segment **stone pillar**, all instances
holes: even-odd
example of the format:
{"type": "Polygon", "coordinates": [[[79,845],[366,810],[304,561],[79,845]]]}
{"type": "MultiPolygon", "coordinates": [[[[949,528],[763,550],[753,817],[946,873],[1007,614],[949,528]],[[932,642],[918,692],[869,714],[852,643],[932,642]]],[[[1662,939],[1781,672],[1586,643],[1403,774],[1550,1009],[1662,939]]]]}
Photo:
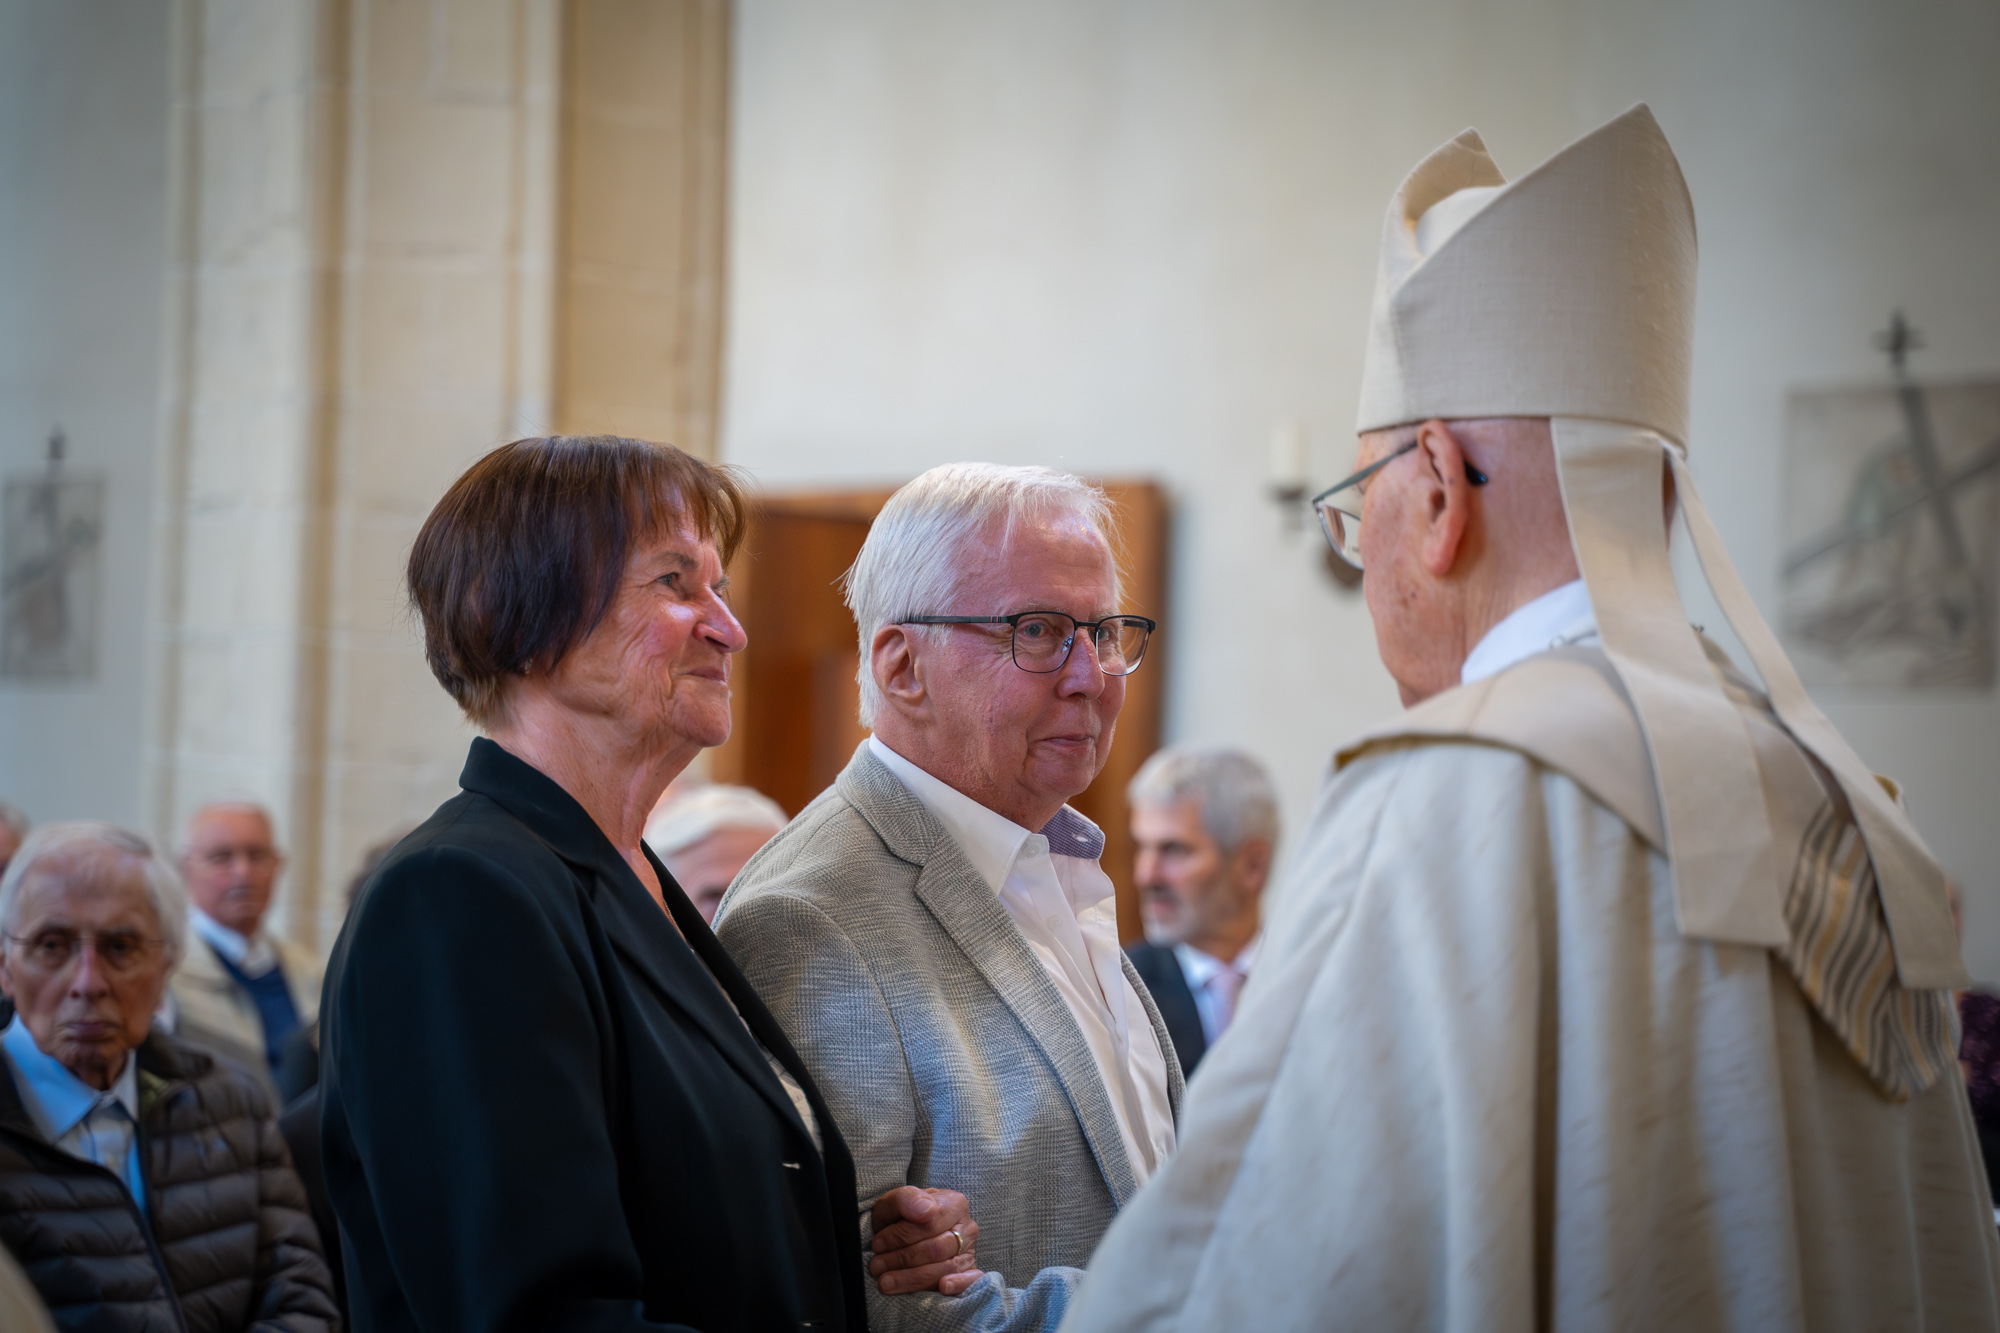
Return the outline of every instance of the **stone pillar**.
{"type": "Polygon", "coordinates": [[[196,804],[220,797],[255,799],[272,809],[283,841],[295,853],[288,904],[315,902],[319,841],[314,720],[322,598],[316,600],[323,461],[330,445],[325,367],[333,349],[327,317],[343,128],[344,6],[309,0],[179,0],[175,6],[170,268],[159,471],[153,689],[146,806],[156,834],[171,842],[196,804]]]}
{"type": "Polygon", "coordinates": [[[703,457],[714,457],[720,378],[724,286],[729,10],[726,0],[572,0],[565,6],[562,224],[558,278],[559,330],[555,419],[565,433],[612,433],[668,441],[703,457]]]}
{"type": "Polygon", "coordinates": [[[161,502],[148,819],[166,837],[204,800],[245,797],[272,808],[291,864],[273,925],[307,946],[329,947],[344,914],[344,886],[367,847],[416,823],[452,793],[471,731],[429,674],[401,582],[413,535],[446,487],[472,460],[509,439],[566,424],[664,437],[712,452],[720,349],[723,139],[729,8],[716,0],[176,0],[173,260],[162,418],[161,502]],[[561,114],[565,32],[579,94],[561,114]]]}
{"type": "Polygon", "coordinates": [[[560,12],[556,0],[178,0],[175,299],[166,384],[158,648],[149,818],[167,836],[204,800],[239,795],[271,806],[292,861],[274,925],[306,945],[328,946],[342,916],[344,878],[369,843],[417,819],[451,793],[469,732],[429,675],[401,596],[401,566],[418,525],[451,479],[483,451],[547,424],[560,12]]]}

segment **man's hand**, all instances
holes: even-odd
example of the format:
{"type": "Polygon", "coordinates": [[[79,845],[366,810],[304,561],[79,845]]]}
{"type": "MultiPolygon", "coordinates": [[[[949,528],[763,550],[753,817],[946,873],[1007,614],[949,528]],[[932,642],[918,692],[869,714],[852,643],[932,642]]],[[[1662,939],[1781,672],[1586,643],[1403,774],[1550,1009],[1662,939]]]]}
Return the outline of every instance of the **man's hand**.
{"type": "Polygon", "coordinates": [[[970,1217],[968,1200],[956,1191],[902,1186],[883,1195],[873,1205],[873,1251],[870,1269],[884,1295],[932,1290],[951,1296],[960,1295],[983,1274],[974,1265],[974,1247],[979,1225],[970,1217]]]}

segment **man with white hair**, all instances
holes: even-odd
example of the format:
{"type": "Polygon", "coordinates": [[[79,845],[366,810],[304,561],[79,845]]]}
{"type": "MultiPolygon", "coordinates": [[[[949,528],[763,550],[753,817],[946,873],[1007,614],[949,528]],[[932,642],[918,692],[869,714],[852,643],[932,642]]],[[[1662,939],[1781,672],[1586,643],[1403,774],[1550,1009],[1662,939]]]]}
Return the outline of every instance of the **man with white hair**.
{"type": "Polygon", "coordinates": [[[0,1234],[64,1329],[326,1330],[338,1323],[319,1241],[266,1096],[250,1075],[153,1029],[153,1016],[187,944],[186,902],[175,874],[143,838],[108,825],[81,821],[47,825],[30,835],[0,881],[0,987],[15,1010],[0,1040],[0,1234]]]}
{"type": "Polygon", "coordinates": [[[192,904],[190,923],[196,938],[172,984],[171,1025],[179,1038],[233,1058],[261,1079],[275,1097],[277,1073],[291,1035],[316,1021],[323,972],[315,955],[264,929],[284,862],[268,812],[253,803],[232,801],[203,804],[189,819],[182,846],[181,867],[192,904]]]}
{"type": "Polygon", "coordinates": [[[1659,125],[1639,105],[1509,184],[1471,131],[1444,145],[1413,170],[1389,209],[1364,374],[1357,474],[1319,498],[1330,541],[1358,567],[1383,658],[1410,711],[1340,750],[1233,1030],[1192,1092],[1180,1155],[1105,1238],[1070,1328],[1993,1329],[2000,1250],[1956,1054],[1949,988],[1965,983],[1939,869],[1897,803],[1813,705],[1737,577],[1686,470],[1696,234],[1688,192],[1659,125]],[[1668,562],[1667,521],[1677,501],[1711,587],[1758,673],[1754,681],[1686,620],[1668,562]]]}
{"type": "Polygon", "coordinates": [[[1135,856],[1134,875],[1147,939],[1128,951],[1169,1027],[1183,1072],[1190,1077],[1207,1050],[1232,1023],[1237,998],[1254,964],[1261,939],[1261,906],[1279,832],[1276,792],[1262,764],[1244,752],[1222,748],[1173,747],[1151,755],[1127,787],[1135,856]]]}
{"type": "Polygon", "coordinates": [[[722,784],[703,784],[679,790],[670,785],[648,819],[643,835],[646,843],[663,862],[705,921],[712,923],[725,891],[750,858],[788,822],[780,806],[752,788],[722,784]]]}
{"type": "Polygon", "coordinates": [[[872,1328],[1015,1330],[1054,1328],[1105,1225],[1171,1154],[1181,1077],[1159,1015],[1118,943],[1113,886],[1099,865],[1104,835],[1066,803],[1095,779],[1107,757],[1128,674],[1140,665],[1155,622],[1123,612],[1103,493],[1079,479],[1044,469],[961,464],[933,469],[896,492],[875,522],[846,583],[860,638],[862,721],[874,730],[839,777],[749,863],[724,901],[716,931],[781,1023],[827,1098],[856,1162],[861,1226],[875,1197],[902,1185],[952,1187],[973,1202],[983,1277],[963,1295],[869,1296],[872,1328]]]}

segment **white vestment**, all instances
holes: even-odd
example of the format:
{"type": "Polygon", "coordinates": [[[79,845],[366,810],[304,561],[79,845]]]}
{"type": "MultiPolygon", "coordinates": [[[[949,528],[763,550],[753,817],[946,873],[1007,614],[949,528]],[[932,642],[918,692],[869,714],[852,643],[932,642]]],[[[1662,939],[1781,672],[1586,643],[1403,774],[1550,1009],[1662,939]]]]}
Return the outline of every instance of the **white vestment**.
{"type": "MultiPolygon", "coordinates": [[[[1437,697],[1343,754],[1323,793],[1233,1025],[1189,1085],[1178,1154],[1115,1222],[1094,1257],[1064,1333],[1114,1329],[1953,1329],[1999,1328],[2000,1247],[1962,1081],[1954,1064],[1905,1102],[1887,1095],[1811,1003],[1777,951],[1683,939],[1643,737],[1601,651],[1570,647],[1437,697]]],[[[1773,718],[1746,708],[1772,808],[1810,809],[1824,794],[1773,718]]]]}

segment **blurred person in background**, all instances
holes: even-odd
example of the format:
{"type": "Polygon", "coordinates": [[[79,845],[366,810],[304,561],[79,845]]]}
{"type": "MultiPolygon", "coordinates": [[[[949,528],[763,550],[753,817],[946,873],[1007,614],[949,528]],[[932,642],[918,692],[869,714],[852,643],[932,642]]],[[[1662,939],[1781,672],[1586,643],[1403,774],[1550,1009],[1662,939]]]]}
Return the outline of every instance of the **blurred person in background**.
{"type": "Polygon", "coordinates": [[[178,878],[144,839],[106,824],[82,822],[46,825],[30,836],[0,882],[0,986],[16,1010],[0,1042],[0,1233],[64,1330],[184,1329],[189,1333],[332,1330],[338,1320],[317,1236],[263,1087],[249,1073],[152,1028],[169,976],[187,944],[186,908],[178,878]]]}
{"type": "Polygon", "coordinates": [[[11,804],[0,800],[0,874],[4,873],[6,866],[30,832],[31,824],[24,812],[11,804]]]}
{"type": "Polygon", "coordinates": [[[330,961],[323,1016],[320,1097],[322,1165],[341,1231],[354,1327],[458,1333],[536,1329],[860,1330],[867,1322],[859,1231],[872,1224],[888,1290],[961,1289],[977,1276],[959,1238],[976,1234],[962,1195],[913,1189],[889,1191],[856,1211],[854,1165],[831,1112],[782,1030],[641,835],[660,794],[697,754],[730,733],[730,660],[746,639],[724,599],[724,566],[745,532],[745,503],[732,474],[668,446],[609,436],[518,440],[487,455],[455,481],[421,527],[406,570],[433,674],[483,734],[472,741],[457,795],[399,844],[362,890],[330,961]]]}
{"type": "MultiPolygon", "coordinates": [[[[276,1074],[276,1082],[280,1105],[289,1107],[317,1085],[319,1077],[319,1025],[316,1013],[312,1019],[301,1023],[286,1042],[276,1074]]],[[[396,832],[370,845],[364,852],[354,872],[348,880],[343,898],[343,921],[369,878],[414,826],[404,825],[396,832]]]]}
{"type": "Polygon", "coordinates": [[[1260,939],[1262,895],[1271,872],[1279,828],[1277,796],[1266,769],[1247,753],[1227,749],[1180,747],[1160,751],[1149,758],[1127,788],[1136,867],[1134,872],[1147,939],[1127,950],[1167,1023],[1184,1072],[1190,1074],[1233,1019],[1236,999],[1254,963],[1260,939]]]}
{"type": "Polygon", "coordinates": [[[686,791],[670,791],[649,818],[643,840],[663,862],[706,922],[712,923],[722,897],[742,867],[788,821],[781,807],[751,788],[718,784],[698,786],[686,791]]]}
{"type": "Polygon", "coordinates": [[[0,1244],[0,1328],[12,1333],[55,1333],[55,1328],[47,1308],[33,1284],[6,1247],[0,1244]]]}
{"type": "Polygon", "coordinates": [[[238,1060],[264,1080],[277,1097],[276,1078],[287,1044],[300,1027],[316,1020],[322,976],[313,954],[263,929],[285,860],[276,843],[267,811],[251,803],[225,802],[203,805],[190,817],[182,843],[181,866],[192,908],[189,918],[194,937],[171,987],[170,1027],[180,1039],[238,1060]]]}
{"type": "MultiPolygon", "coordinates": [[[[333,1278],[333,1290],[344,1325],[347,1321],[345,1268],[337,1221],[326,1184],[320,1147],[319,1080],[319,1025],[317,1019],[301,1026],[288,1041],[277,1078],[282,1109],[278,1121],[309,1203],[311,1215],[322,1237],[324,1256],[333,1278]]],[[[361,888],[411,829],[407,827],[367,848],[347,887],[343,903],[350,913],[361,888]]]]}

